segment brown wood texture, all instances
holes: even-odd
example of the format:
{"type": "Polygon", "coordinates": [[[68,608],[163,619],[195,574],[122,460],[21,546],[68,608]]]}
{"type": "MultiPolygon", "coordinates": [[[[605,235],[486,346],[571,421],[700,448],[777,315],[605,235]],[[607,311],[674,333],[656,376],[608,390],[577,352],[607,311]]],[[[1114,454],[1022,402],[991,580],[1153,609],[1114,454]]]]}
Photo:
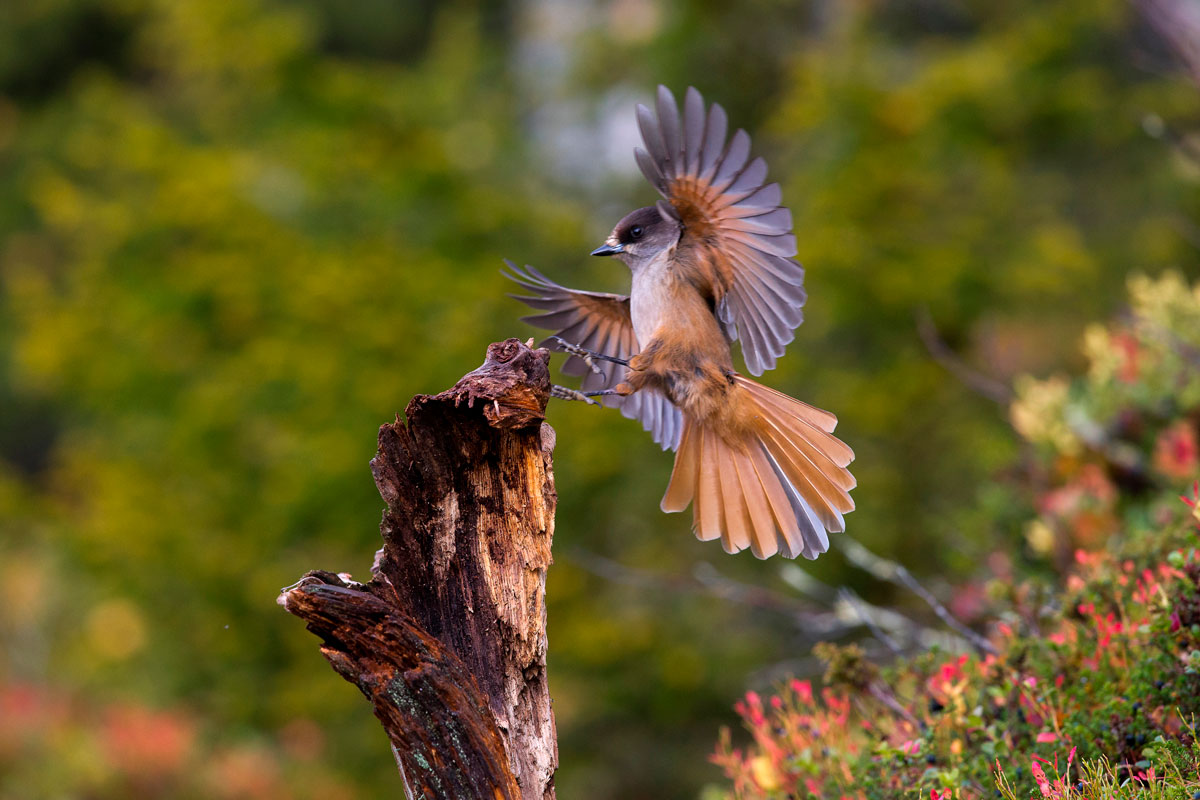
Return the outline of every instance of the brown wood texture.
{"type": "Polygon", "coordinates": [[[558,746],[546,678],[545,576],[550,563],[556,498],[552,470],[553,430],[542,421],[549,391],[548,354],[512,339],[489,346],[485,363],[438,396],[415,396],[406,410],[407,422],[382,425],[372,471],[387,508],[382,522],[383,548],[377,553],[371,581],[362,585],[328,572],[312,572],[281,595],[280,602],[323,640],[322,651],[338,672],[367,695],[390,738],[410,797],[553,799],[558,746]]]}

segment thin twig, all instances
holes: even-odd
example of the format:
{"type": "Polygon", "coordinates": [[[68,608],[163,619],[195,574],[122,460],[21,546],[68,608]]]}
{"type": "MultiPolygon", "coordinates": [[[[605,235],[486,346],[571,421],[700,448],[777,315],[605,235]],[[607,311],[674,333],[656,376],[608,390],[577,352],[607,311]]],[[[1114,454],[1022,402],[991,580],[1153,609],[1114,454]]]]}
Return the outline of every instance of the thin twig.
{"type": "Polygon", "coordinates": [[[841,587],[838,592],[839,598],[853,607],[859,617],[871,632],[873,636],[883,644],[894,656],[899,657],[903,655],[903,651],[895,641],[875,623],[871,615],[864,607],[863,602],[856,592],[847,587],[841,587]]]}
{"type": "MultiPolygon", "coordinates": [[[[907,646],[922,649],[936,647],[950,651],[969,650],[971,642],[950,632],[929,628],[895,611],[879,607],[859,598],[860,606],[867,610],[876,625],[903,639],[907,646]]],[[[800,592],[832,604],[839,617],[848,624],[861,624],[859,610],[838,596],[837,591],[817,580],[793,563],[787,563],[780,568],[780,577],[800,592]]]]}
{"type": "Polygon", "coordinates": [[[692,576],[663,573],[628,566],[586,550],[575,548],[566,556],[566,560],[587,572],[615,583],[649,589],[683,592],[708,596],[774,612],[791,618],[800,630],[817,637],[837,637],[856,627],[858,623],[849,623],[835,611],[824,611],[798,602],[796,598],[762,587],[744,584],[722,575],[710,564],[701,561],[693,567],[692,576]]]}
{"type": "Polygon", "coordinates": [[[916,312],[916,323],[918,335],[932,358],[948,371],[954,375],[968,388],[980,395],[1003,405],[1008,405],[1014,397],[1011,389],[1004,383],[981,373],[967,365],[962,359],[941,337],[927,307],[919,307],[916,312]]]}
{"type": "Polygon", "coordinates": [[[934,612],[942,622],[969,642],[980,651],[991,654],[997,654],[996,650],[988,640],[959,621],[927,590],[914,577],[904,566],[876,555],[851,537],[846,536],[842,538],[842,551],[852,564],[880,579],[903,587],[920,597],[934,612]]]}
{"type": "Polygon", "coordinates": [[[698,562],[693,565],[692,576],[699,585],[704,587],[713,595],[738,602],[788,613],[798,610],[809,610],[796,602],[795,598],[760,586],[743,583],[724,575],[709,562],[698,562]]]}
{"type": "Polygon", "coordinates": [[[701,561],[693,567],[692,576],[662,573],[628,566],[577,547],[566,556],[566,560],[587,572],[613,582],[642,588],[704,595],[778,613],[791,618],[800,630],[816,638],[836,638],[864,625],[864,619],[877,629],[891,633],[892,652],[935,647],[950,651],[968,650],[972,642],[951,633],[928,628],[897,612],[870,604],[855,594],[854,602],[842,595],[840,590],[820,582],[791,562],[785,564],[780,574],[786,583],[830,610],[823,611],[799,602],[794,598],[763,587],[745,584],[723,575],[710,564],[701,561]],[[896,636],[903,638],[904,645],[896,644],[896,636]]]}
{"type": "Polygon", "coordinates": [[[880,682],[872,682],[867,688],[868,692],[880,702],[887,706],[894,713],[907,721],[913,726],[914,732],[921,730],[926,726],[918,719],[896,699],[890,688],[880,682]]]}

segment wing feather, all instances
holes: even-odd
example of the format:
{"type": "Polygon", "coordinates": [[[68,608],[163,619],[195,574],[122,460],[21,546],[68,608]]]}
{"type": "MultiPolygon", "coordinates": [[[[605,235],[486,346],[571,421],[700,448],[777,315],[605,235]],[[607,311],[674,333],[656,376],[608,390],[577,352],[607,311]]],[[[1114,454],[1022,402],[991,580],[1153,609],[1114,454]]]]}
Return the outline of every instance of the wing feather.
{"type": "Polygon", "coordinates": [[[664,177],[659,169],[658,163],[650,153],[640,147],[636,147],[634,152],[636,162],[646,178],[655,186],[665,183],[664,177]]]}
{"type": "MultiPolygon", "coordinates": [[[[705,140],[701,155],[701,162],[699,174],[702,181],[711,181],[723,153],[727,134],[727,116],[721,105],[715,104],[710,108],[705,131],[705,140]]],[[[695,92],[698,97],[700,92],[695,92]]]]}
{"type": "Polygon", "coordinates": [[[662,168],[668,161],[667,151],[658,125],[653,113],[646,106],[639,104],[636,109],[637,120],[640,131],[648,153],[659,167],[659,172],[667,176],[666,171],[662,168]]]}
{"type": "Polygon", "coordinates": [[[733,136],[712,182],[712,187],[719,192],[724,190],[740,173],[745,165],[750,153],[750,138],[744,129],[738,129],[733,136]]]}
{"type": "Polygon", "coordinates": [[[684,111],[684,168],[686,174],[698,174],[700,170],[701,160],[704,144],[706,122],[702,95],[694,88],[689,88],[685,96],[684,111]]]}
{"type": "Polygon", "coordinates": [[[694,87],[685,94],[682,116],[671,91],[660,85],[653,110],[639,104],[636,116],[645,147],[634,150],[640,168],[685,226],[680,245],[680,263],[691,265],[717,302],[717,316],[730,340],[739,341],[748,369],[754,376],[774,367],[804,317],[800,310],[806,300],[803,268],[793,258],[797,252],[791,212],[782,205],[782,193],[778,183],[766,183],[767,164],[760,156],[751,160],[750,136],[740,128],[727,140],[727,115],[719,104],[709,106],[706,114],[704,99],[694,87]]]}
{"type": "Polygon", "coordinates": [[[664,86],[660,86],[658,90],[656,107],[661,134],[667,157],[672,165],[665,171],[668,176],[675,177],[679,175],[679,158],[683,151],[678,108],[671,92],[664,86]]]}
{"type": "Polygon", "coordinates": [[[761,186],[767,174],[767,166],[764,158],[758,157],[751,162],[724,191],[731,195],[740,195],[740,199],[747,196],[761,186]]]}
{"type": "Polygon", "coordinates": [[[781,185],[776,182],[762,186],[726,212],[726,216],[751,216],[762,211],[768,211],[780,206],[782,199],[781,185]]]}
{"type": "Polygon", "coordinates": [[[736,230],[769,235],[777,235],[790,230],[792,223],[791,213],[788,209],[780,207],[769,212],[753,216],[729,218],[722,221],[725,228],[732,230],[736,230]]]}
{"type": "MultiPolygon", "coordinates": [[[[559,285],[532,267],[520,268],[506,260],[509,272],[503,273],[534,296],[510,295],[541,312],[522,318],[528,323],[554,332],[564,340],[595,352],[626,360],[637,353],[638,348],[630,317],[629,298],[621,295],[573,290],[559,285]]],[[[627,397],[603,397],[605,405],[618,408],[625,417],[637,420],[664,449],[676,449],[682,430],[682,414],[663,394],[652,390],[642,390],[627,397]]],[[[627,368],[616,364],[602,363],[603,375],[593,373],[581,359],[571,355],[561,368],[564,374],[582,376],[583,391],[598,391],[612,388],[625,379],[627,368]]],[[[542,342],[554,348],[553,343],[542,342]]]]}

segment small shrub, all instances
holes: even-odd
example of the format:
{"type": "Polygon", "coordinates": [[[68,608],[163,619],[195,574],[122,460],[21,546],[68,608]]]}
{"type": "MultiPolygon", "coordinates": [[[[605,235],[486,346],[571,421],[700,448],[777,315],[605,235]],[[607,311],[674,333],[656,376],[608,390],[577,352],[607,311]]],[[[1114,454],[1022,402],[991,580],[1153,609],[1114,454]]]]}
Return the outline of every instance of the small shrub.
{"type": "Polygon", "coordinates": [[[1028,468],[1038,486],[1025,536],[1030,554],[1055,568],[1013,586],[1001,586],[988,635],[994,654],[930,652],[885,666],[873,665],[858,647],[820,646],[816,652],[828,666],[823,689],[793,679],[765,700],[753,691],[735,706],[753,740],[745,747],[734,746],[731,731],[723,731],[713,761],[724,769],[736,798],[846,797],[1012,798],[1193,798],[1200,789],[1200,550],[1200,451],[1200,291],[1171,273],[1157,280],[1137,276],[1130,281],[1131,312],[1126,320],[1086,332],[1088,373],[1079,379],[1023,380],[1011,412],[1013,424],[1033,445],[1037,455],[1028,468]]]}

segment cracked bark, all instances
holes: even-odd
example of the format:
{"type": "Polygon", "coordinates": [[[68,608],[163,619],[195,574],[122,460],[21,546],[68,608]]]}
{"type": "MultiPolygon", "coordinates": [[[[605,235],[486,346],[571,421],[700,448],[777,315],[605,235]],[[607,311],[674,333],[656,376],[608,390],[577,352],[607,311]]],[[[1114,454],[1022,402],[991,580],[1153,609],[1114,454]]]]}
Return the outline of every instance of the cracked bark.
{"type": "Polygon", "coordinates": [[[321,650],[337,672],[367,695],[387,733],[410,797],[553,799],[558,747],[546,678],[545,575],[549,565],[556,499],[551,460],[555,432],[542,420],[549,391],[548,354],[511,339],[489,346],[485,363],[439,396],[415,396],[406,409],[407,422],[382,425],[372,471],[387,508],[381,526],[384,547],[377,553],[370,582],[363,584],[329,572],[312,571],[281,595],[278,601],[324,641],[321,650]]]}

